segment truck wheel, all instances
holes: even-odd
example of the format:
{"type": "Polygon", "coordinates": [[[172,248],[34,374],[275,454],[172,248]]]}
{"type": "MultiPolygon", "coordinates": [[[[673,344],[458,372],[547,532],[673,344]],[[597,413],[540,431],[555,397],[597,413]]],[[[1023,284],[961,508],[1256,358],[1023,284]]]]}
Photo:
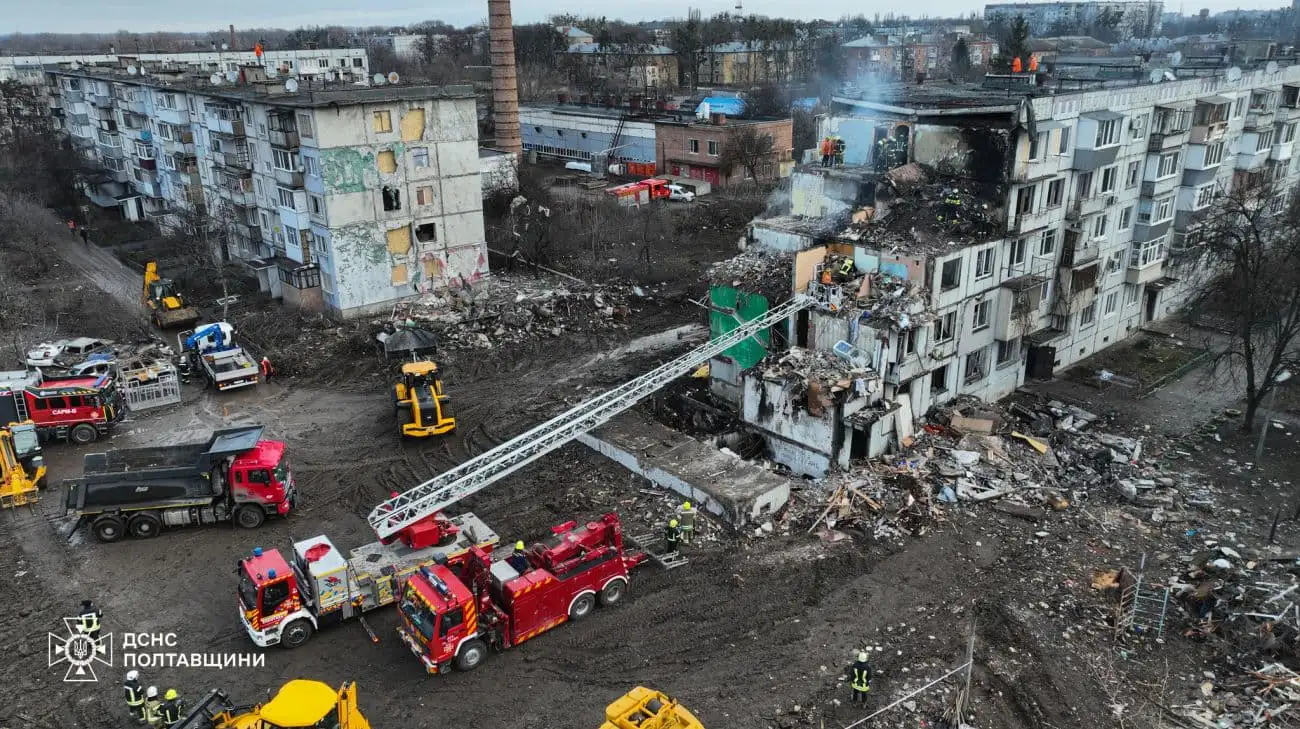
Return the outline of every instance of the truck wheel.
{"type": "Polygon", "coordinates": [[[480,640],[475,639],[467,642],[463,645],[455,660],[455,666],[458,671],[468,671],[472,670],[480,665],[486,657],[487,651],[486,645],[480,640]]]}
{"type": "Polygon", "coordinates": [[[599,597],[599,603],[603,606],[611,606],[616,604],[622,600],[625,594],[627,584],[625,580],[621,579],[615,579],[607,584],[601,591],[599,597]]]}
{"type": "Polygon", "coordinates": [[[93,442],[97,439],[98,434],[94,427],[84,422],[73,427],[70,432],[69,436],[72,441],[78,444],[84,445],[93,442]]]}
{"type": "Polygon", "coordinates": [[[281,634],[281,645],[286,648],[290,649],[298,647],[308,641],[314,631],[312,624],[306,619],[299,619],[292,622],[284,628],[281,634]]]}
{"type": "Polygon", "coordinates": [[[125,526],[122,519],[115,515],[101,515],[93,521],[91,528],[97,540],[103,543],[111,543],[120,540],[126,532],[125,526]]]}
{"type": "Polygon", "coordinates": [[[596,602],[594,593],[584,593],[575,599],[571,606],[569,613],[570,619],[575,620],[581,619],[589,615],[594,609],[596,602]]]}
{"type": "Polygon", "coordinates": [[[254,529],[259,527],[265,522],[265,513],[260,506],[248,504],[245,504],[237,508],[234,513],[234,519],[238,526],[247,529],[254,529]]]}
{"type": "Polygon", "coordinates": [[[128,531],[132,537],[144,539],[154,537],[158,535],[161,529],[161,521],[157,516],[151,513],[141,513],[132,517],[128,523],[128,531]]]}

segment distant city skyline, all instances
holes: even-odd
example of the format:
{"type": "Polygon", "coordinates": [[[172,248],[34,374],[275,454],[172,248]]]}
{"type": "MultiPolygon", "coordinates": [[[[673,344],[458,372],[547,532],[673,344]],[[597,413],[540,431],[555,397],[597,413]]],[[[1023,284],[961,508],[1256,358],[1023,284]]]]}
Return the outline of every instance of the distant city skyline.
{"type": "MultiPolygon", "coordinates": [[[[402,25],[436,19],[459,27],[486,20],[486,3],[419,2],[415,0],[385,0],[377,6],[362,7],[351,0],[321,0],[268,4],[258,0],[229,0],[220,4],[176,3],[172,0],[129,0],[107,3],[97,0],[63,0],[53,3],[7,1],[3,31],[21,33],[112,33],[122,29],[136,33],[216,31],[233,23],[237,29],[263,27],[295,28],[310,25],[342,25],[347,26],[402,25]]],[[[602,15],[631,22],[664,18],[665,6],[652,4],[625,5],[612,12],[611,5],[595,0],[569,0],[561,4],[539,0],[514,0],[512,9],[516,24],[539,22],[552,14],[602,15]]],[[[833,19],[860,13],[870,17],[890,10],[845,0],[813,0],[795,5],[779,0],[744,0],[741,12],[806,20],[820,18],[833,19]]],[[[971,4],[940,0],[920,0],[906,4],[909,16],[954,17],[981,11],[984,3],[971,4]]],[[[1185,13],[1194,14],[1204,7],[1214,12],[1229,10],[1281,9],[1275,0],[1210,0],[1181,4],[1185,13]]],[[[674,15],[685,16],[687,8],[697,9],[705,15],[735,10],[734,0],[725,0],[672,10],[674,15]]],[[[1167,9],[1175,12],[1180,5],[1168,0],[1167,9]]]]}

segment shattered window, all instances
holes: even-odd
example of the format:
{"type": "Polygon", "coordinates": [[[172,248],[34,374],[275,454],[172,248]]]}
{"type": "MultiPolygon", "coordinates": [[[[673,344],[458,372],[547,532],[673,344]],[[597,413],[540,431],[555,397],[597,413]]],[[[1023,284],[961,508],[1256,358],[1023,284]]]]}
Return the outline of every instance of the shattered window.
{"type": "Polygon", "coordinates": [[[953,339],[955,335],[956,321],[956,312],[949,312],[936,319],[934,323],[934,339],[935,343],[941,343],[949,341],[953,339]]]}
{"type": "Polygon", "coordinates": [[[1051,207],[1055,207],[1061,205],[1063,197],[1064,179],[1056,179],[1049,182],[1047,189],[1046,206],[1051,207]]]}
{"type": "Polygon", "coordinates": [[[953,258],[943,263],[941,273],[941,289],[945,290],[955,288],[959,285],[960,273],[960,264],[961,262],[959,258],[953,258]]]}
{"type": "Polygon", "coordinates": [[[931,385],[932,395],[947,392],[948,388],[948,366],[945,365],[931,372],[931,385]]]}
{"type": "Polygon", "coordinates": [[[1082,310],[1080,311],[1079,318],[1080,327],[1085,327],[1090,326],[1095,323],[1096,309],[1096,302],[1094,301],[1082,310]]]}
{"type": "Polygon", "coordinates": [[[1015,339],[1006,341],[1000,340],[997,343],[998,347],[997,360],[998,364],[1006,364],[1017,358],[1019,349],[1019,339],[1015,339]]]}
{"type": "Polygon", "coordinates": [[[984,347],[968,354],[965,359],[964,378],[967,384],[983,379],[986,373],[986,365],[985,358],[987,351],[984,347]]]}
{"type": "Polygon", "coordinates": [[[1109,193],[1115,190],[1118,173],[1117,166],[1111,166],[1103,169],[1102,173],[1100,191],[1102,193],[1109,193]]]}

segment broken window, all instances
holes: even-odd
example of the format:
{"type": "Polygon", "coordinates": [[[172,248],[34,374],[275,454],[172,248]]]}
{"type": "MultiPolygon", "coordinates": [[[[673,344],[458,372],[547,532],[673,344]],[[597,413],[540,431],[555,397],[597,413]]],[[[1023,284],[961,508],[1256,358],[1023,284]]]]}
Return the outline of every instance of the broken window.
{"type": "Polygon", "coordinates": [[[961,262],[959,258],[954,258],[946,261],[942,264],[940,285],[942,290],[946,290],[955,288],[959,285],[960,275],[960,266],[961,262]]]}
{"type": "Polygon", "coordinates": [[[417,224],[415,230],[415,235],[418,242],[431,242],[436,241],[436,223],[417,224]]]}
{"type": "Polygon", "coordinates": [[[935,370],[931,373],[930,382],[932,395],[944,393],[948,391],[948,365],[945,365],[935,370]]]}
{"type": "Polygon", "coordinates": [[[429,156],[428,149],[423,147],[412,149],[412,160],[414,168],[427,168],[429,165],[429,156]]]}
{"type": "Polygon", "coordinates": [[[972,352],[966,356],[965,360],[964,375],[965,382],[969,384],[977,381],[983,379],[986,373],[986,364],[985,359],[987,351],[984,347],[972,352]]]}
{"type": "Polygon", "coordinates": [[[319,217],[324,215],[324,211],[325,207],[323,198],[313,194],[309,194],[308,197],[309,208],[311,215],[319,217]]]}
{"type": "Polygon", "coordinates": [[[408,228],[404,226],[386,231],[387,248],[389,252],[394,255],[404,255],[408,253],[411,247],[410,234],[408,228]]]}
{"type": "Polygon", "coordinates": [[[955,337],[956,321],[956,312],[950,312],[937,318],[933,323],[934,341],[936,344],[950,341],[955,337]]]}
{"type": "Polygon", "coordinates": [[[978,332],[988,327],[990,319],[991,302],[987,300],[976,303],[973,308],[972,321],[972,332],[978,332]]]}
{"type": "Polygon", "coordinates": [[[432,186],[422,186],[417,188],[417,205],[422,206],[433,204],[433,190],[432,186]]]}
{"type": "Polygon", "coordinates": [[[1092,197],[1092,183],[1093,177],[1091,171],[1079,173],[1077,180],[1076,196],[1081,199],[1086,199],[1092,197]]]}
{"type": "Polygon", "coordinates": [[[384,174],[393,174],[396,170],[396,159],[393,150],[385,150],[378,153],[377,158],[377,163],[379,171],[384,174]]]}
{"type": "Polygon", "coordinates": [[[997,341],[998,348],[997,355],[997,363],[1000,365],[1009,363],[1018,357],[1019,349],[1019,338],[1010,340],[1001,340],[997,341]]]}
{"type": "Polygon", "coordinates": [[[1016,212],[1021,215],[1026,214],[1034,213],[1034,202],[1036,186],[1029,186],[1018,189],[1017,196],[1016,212]]]}
{"type": "Polygon", "coordinates": [[[1057,230],[1053,229],[1043,231],[1041,235],[1039,250],[1039,256],[1049,256],[1053,254],[1055,249],[1057,234],[1057,230]]]}
{"type": "Polygon", "coordinates": [[[1064,179],[1056,179],[1049,182],[1047,189],[1046,204],[1047,207],[1055,207],[1062,204],[1063,196],[1064,179]]]}
{"type": "Polygon", "coordinates": [[[375,111],[372,116],[372,124],[374,132],[379,133],[388,133],[392,131],[391,120],[391,115],[389,111],[375,111]]]}
{"type": "Polygon", "coordinates": [[[423,139],[425,124],[425,110],[422,108],[409,109],[401,118],[399,123],[401,136],[402,141],[418,141],[423,139]]]}
{"type": "Polygon", "coordinates": [[[1136,187],[1140,181],[1141,161],[1135,161],[1128,164],[1126,172],[1126,180],[1125,185],[1126,189],[1136,187]]]}
{"type": "Polygon", "coordinates": [[[897,360],[901,362],[906,357],[915,353],[917,342],[917,329],[909,329],[898,332],[897,360]]]}
{"type": "Polygon", "coordinates": [[[382,189],[383,206],[385,211],[397,211],[401,209],[400,189],[394,187],[384,186],[382,189]]]}

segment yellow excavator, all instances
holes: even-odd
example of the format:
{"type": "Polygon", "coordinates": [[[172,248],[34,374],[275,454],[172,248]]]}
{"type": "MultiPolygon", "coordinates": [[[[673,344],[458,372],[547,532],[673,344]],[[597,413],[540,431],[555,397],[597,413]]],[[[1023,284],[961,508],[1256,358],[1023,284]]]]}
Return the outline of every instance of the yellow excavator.
{"type": "Polygon", "coordinates": [[[690,711],[663,693],[644,687],[637,687],[612,703],[606,709],[605,720],[599,729],[705,729],[690,711]]]}
{"type": "Polygon", "coordinates": [[[301,729],[323,727],[334,729],[370,729],[370,723],[358,709],[355,683],[347,683],[337,690],[319,681],[298,679],[289,681],[267,702],[250,707],[234,705],[223,691],[215,689],[189,711],[172,729],[301,729]]]}
{"type": "Polygon", "coordinates": [[[400,380],[394,384],[392,393],[400,434],[407,437],[427,437],[447,434],[455,431],[457,423],[451,412],[450,399],[444,392],[437,364],[428,360],[407,363],[402,366],[400,380]]]}
{"type": "Polygon", "coordinates": [[[38,500],[39,493],[46,470],[35,425],[30,421],[0,427],[0,508],[9,508],[33,504],[38,500]]]}
{"type": "Polygon", "coordinates": [[[146,266],[144,276],[143,300],[155,324],[160,328],[189,327],[198,321],[199,313],[194,307],[186,305],[183,297],[176,289],[175,283],[170,279],[161,278],[158,273],[156,262],[150,261],[146,266]]]}

